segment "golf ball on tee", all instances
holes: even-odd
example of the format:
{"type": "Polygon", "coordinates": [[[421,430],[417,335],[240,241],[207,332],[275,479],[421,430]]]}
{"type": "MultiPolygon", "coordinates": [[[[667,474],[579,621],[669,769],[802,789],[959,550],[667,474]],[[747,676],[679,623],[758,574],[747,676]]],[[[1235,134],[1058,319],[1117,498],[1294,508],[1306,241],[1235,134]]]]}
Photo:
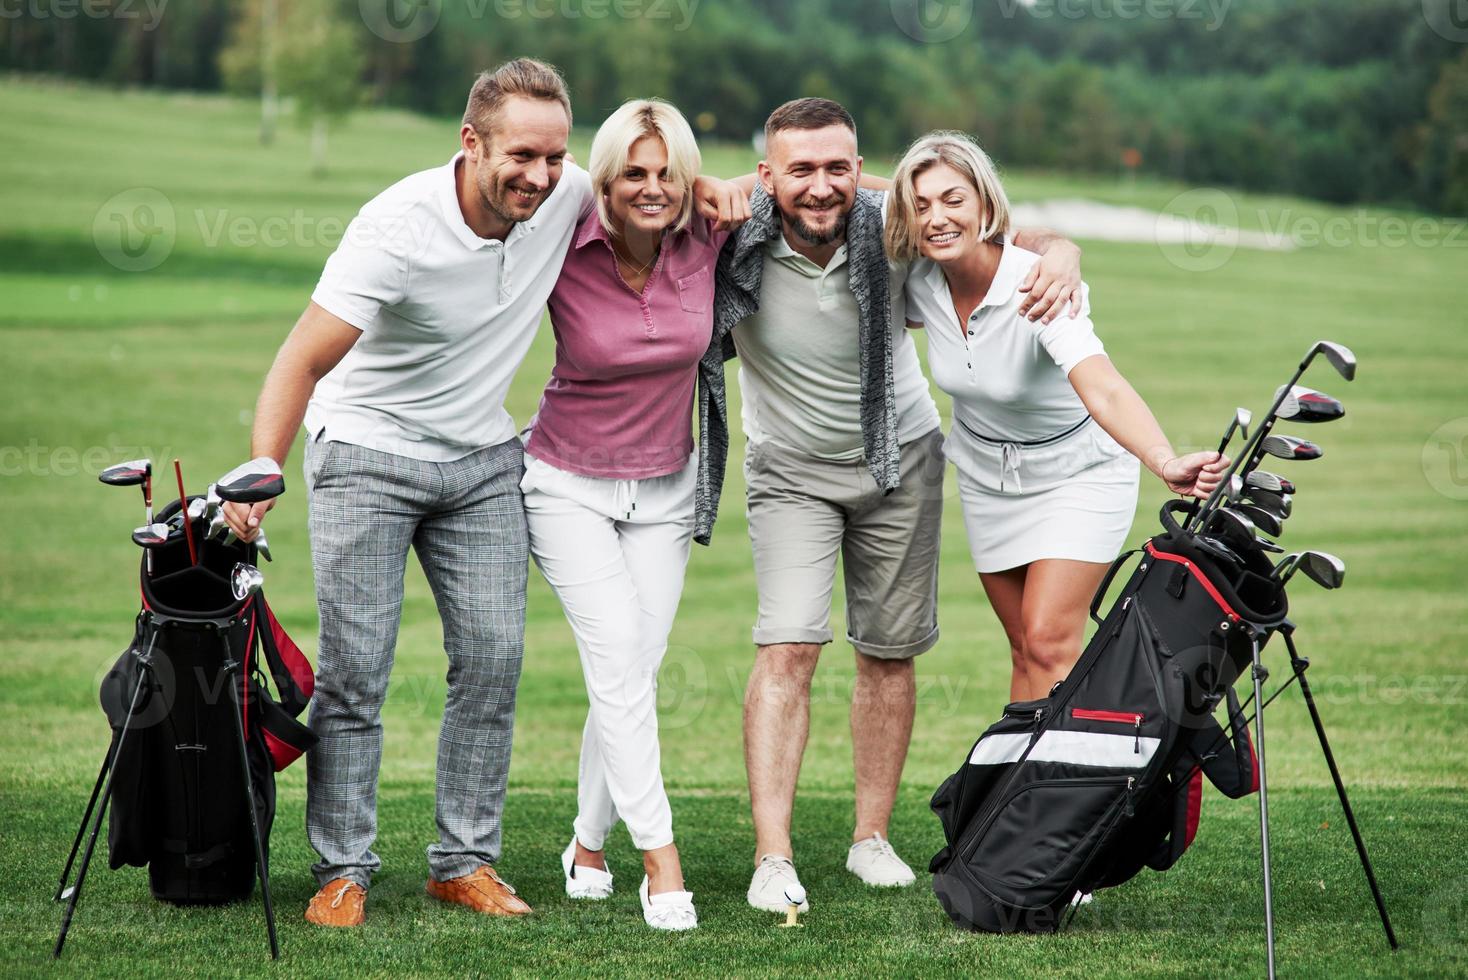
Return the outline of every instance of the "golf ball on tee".
{"type": "Polygon", "coordinates": [[[787,903],[798,906],[806,900],[806,892],[802,885],[796,883],[786,886],[784,893],[787,903]]]}

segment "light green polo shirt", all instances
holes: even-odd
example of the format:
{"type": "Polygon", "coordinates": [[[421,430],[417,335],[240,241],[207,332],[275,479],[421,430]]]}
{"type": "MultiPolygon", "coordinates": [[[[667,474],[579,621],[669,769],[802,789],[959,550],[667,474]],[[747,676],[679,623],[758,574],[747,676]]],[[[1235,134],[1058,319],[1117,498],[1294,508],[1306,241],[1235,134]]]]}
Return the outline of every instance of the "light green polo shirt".
{"type": "MultiPolygon", "coordinates": [[[[824,269],[792,249],[782,235],[765,245],[759,311],[738,324],[732,334],[741,364],[739,373],[743,427],[749,443],[756,445],[769,441],[815,457],[836,461],[861,460],[865,450],[860,419],[860,314],[850,289],[846,245],[842,245],[824,269]]],[[[905,322],[903,296],[907,267],[898,265],[891,272],[893,359],[899,444],[907,443],[940,426],[940,420],[905,322]]]]}

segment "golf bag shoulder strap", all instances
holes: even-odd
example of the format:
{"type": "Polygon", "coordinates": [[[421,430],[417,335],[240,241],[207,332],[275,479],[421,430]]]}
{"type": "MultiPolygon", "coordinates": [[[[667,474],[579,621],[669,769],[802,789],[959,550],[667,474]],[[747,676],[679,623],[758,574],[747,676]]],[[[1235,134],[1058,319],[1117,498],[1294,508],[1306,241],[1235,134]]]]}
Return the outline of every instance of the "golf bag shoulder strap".
{"type": "Polygon", "coordinates": [[[1204,776],[1226,796],[1236,799],[1258,790],[1257,763],[1245,720],[1236,695],[1230,687],[1226,693],[1230,734],[1211,718],[1194,732],[1178,766],[1172,773],[1171,829],[1147,859],[1147,865],[1157,871],[1165,871],[1172,867],[1192,843],[1200,821],[1204,776]]]}
{"type": "Polygon", "coordinates": [[[1098,611],[1116,575],[1123,565],[1134,555],[1142,553],[1140,549],[1131,549],[1118,556],[1110,566],[1093,596],[1089,611],[1091,619],[1099,626],[1102,622],[1102,618],[1098,615],[1098,611]]]}
{"type": "Polygon", "coordinates": [[[263,655],[279,698],[280,705],[293,717],[299,716],[306,707],[314,691],[314,672],[308,660],[277,620],[261,592],[254,596],[255,632],[259,639],[263,655]]]}

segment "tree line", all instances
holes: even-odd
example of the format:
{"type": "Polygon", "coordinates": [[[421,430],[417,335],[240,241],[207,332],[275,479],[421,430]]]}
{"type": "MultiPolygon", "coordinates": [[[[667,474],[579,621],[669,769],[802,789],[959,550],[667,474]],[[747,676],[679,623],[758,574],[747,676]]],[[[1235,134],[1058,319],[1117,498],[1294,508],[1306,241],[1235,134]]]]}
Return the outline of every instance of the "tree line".
{"type": "Polygon", "coordinates": [[[472,74],[509,57],[531,54],[565,69],[580,122],[598,120],[626,98],[658,94],[675,102],[707,137],[747,141],[775,105],[798,94],[832,96],[853,110],[867,156],[890,156],[927,128],[944,127],[973,131],[1003,165],[1108,174],[1135,171],[1197,184],[1223,184],[1342,202],[1408,204],[1449,213],[1468,213],[1468,25],[1432,16],[1421,0],[579,0],[31,0],[12,0],[0,13],[0,69],[57,74],[115,84],[275,95],[324,142],[328,123],[360,105],[391,105],[438,115],[458,115],[472,74]]]}

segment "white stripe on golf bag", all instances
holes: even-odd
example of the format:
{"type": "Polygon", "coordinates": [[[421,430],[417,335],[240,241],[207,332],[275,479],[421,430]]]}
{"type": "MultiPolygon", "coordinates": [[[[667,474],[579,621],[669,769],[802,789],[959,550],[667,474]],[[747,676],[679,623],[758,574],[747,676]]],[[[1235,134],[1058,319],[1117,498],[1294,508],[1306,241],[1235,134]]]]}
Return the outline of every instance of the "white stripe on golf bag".
{"type": "MultiPolygon", "coordinates": [[[[1029,761],[1058,762],[1109,768],[1142,768],[1148,764],[1158,747],[1160,740],[1154,737],[1055,730],[1044,733],[1028,757],[1029,761]]],[[[981,739],[971,754],[968,763],[976,765],[993,765],[1019,761],[1031,737],[1024,733],[992,735],[981,739]]]]}

